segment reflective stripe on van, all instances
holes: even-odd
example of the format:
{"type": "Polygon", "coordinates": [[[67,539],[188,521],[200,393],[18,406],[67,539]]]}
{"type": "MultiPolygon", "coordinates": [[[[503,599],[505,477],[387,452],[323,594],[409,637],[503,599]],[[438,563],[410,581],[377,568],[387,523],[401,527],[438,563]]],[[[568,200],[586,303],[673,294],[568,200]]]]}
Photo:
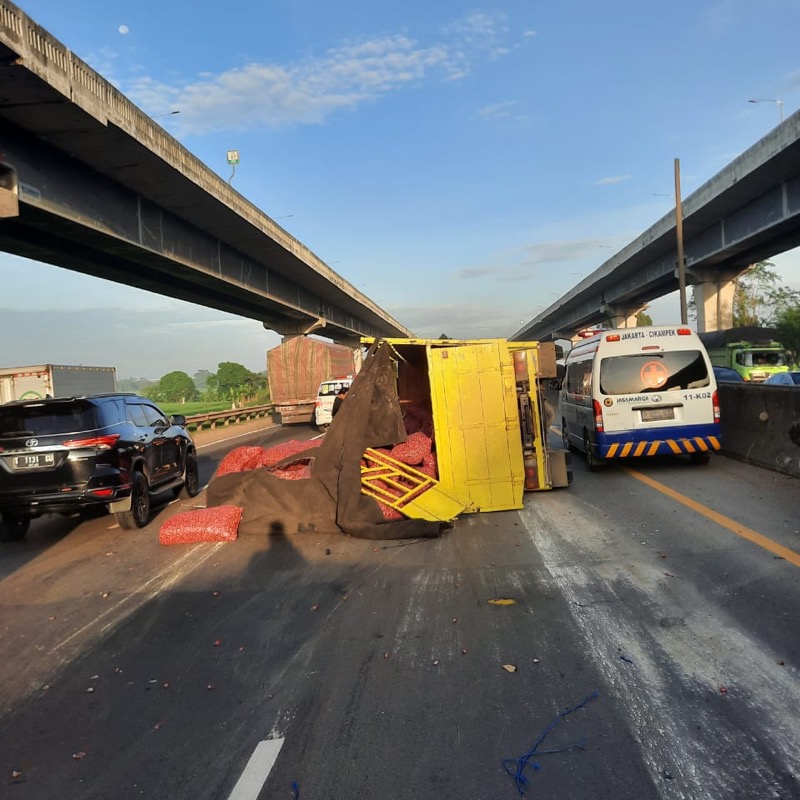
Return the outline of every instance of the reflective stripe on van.
{"type": "Polygon", "coordinates": [[[596,433],[597,452],[599,457],[608,459],[660,455],[673,455],[703,453],[721,450],[721,442],[718,423],[707,425],[692,425],[685,428],[675,427],[668,429],[669,438],[663,437],[667,430],[652,429],[614,433],[596,433]]]}

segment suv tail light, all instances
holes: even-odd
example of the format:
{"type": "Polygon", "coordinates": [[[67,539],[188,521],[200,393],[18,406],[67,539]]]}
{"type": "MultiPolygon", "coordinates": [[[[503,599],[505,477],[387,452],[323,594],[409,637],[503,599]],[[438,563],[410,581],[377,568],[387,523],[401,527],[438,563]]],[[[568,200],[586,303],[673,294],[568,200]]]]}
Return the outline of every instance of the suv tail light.
{"type": "Polygon", "coordinates": [[[597,432],[604,432],[604,425],[602,413],[602,406],[598,400],[594,400],[593,403],[595,422],[595,428],[597,432]]]}
{"type": "Polygon", "coordinates": [[[94,448],[100,450],[107,450],[112,448],[120,438],[119,434],[108,435],[84,439],[68,440],[63,442],[63,446],[71,449],[80,448],[94,448]]]}

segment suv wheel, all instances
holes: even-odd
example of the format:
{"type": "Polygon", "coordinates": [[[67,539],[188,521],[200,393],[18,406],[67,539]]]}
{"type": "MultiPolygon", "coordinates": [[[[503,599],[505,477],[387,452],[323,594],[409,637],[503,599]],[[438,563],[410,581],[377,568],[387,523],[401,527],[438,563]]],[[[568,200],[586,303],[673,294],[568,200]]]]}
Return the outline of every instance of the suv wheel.
{"type": "Polygon", "coordinates": [[[149,520],[150,514],[150,500],[148,480],[142,471],[136,471],[133,476],[131,499],[131,507],[129,511],[116,513],[116,519],[122,529],[129,530],[139,529],[145,526],[149,520]]]}
{"type": "Polygon", "coordinates": [[[200,490],[200,483],[197,459],[193,453],[186,456],[186,464],[184,478],[184,485],[180,493],[182,497],[192,498],[199,494],[200,490]]]}
{"type": "Polygon", "coordinates": [[[11,515],[3,514],[0,520],[0,542],[11,542],[21,540],[26,534],[30,525],[30,519],[26,517],[18,517],[11,515]]]}

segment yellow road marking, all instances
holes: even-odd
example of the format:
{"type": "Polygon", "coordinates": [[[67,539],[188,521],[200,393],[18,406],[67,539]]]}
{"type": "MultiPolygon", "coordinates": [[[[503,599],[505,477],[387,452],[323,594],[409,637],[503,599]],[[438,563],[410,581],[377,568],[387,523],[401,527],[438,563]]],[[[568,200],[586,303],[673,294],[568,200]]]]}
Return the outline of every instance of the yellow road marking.
{"type": "Polygon", "coordinates": [[[641,473],[626,467],[625,471],[634,478],[702,515],[739,536],[790,562],[795,566],[800,567],[800,554],[745,526],[717,512],[663,484],[641,473]]]}

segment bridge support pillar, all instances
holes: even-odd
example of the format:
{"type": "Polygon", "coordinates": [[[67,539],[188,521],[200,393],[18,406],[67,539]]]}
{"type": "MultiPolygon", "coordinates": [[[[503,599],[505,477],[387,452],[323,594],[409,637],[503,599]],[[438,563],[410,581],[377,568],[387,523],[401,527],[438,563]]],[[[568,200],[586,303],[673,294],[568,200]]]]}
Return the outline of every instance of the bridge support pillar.
{"type": "Polygon", "coordinates": [[[631,328],[636,327],[636,318],[638,314],[648,308],[648,304],[620,305],[622,304],[603,304],[600,310],[606,317],[610,325],[615,328],[631,328]]]}
{"type": "Polygon", "coordinates": [[[263,320],[262,323],[265,329],[274,331],[282,336],[283,342],[299,336],[305,336],[325,327],[327,323],[324,318],[319,318],[315,320],[303,320],[271,319],[263,320]]]}
{"type": "Polygon", "coordinates": [[[733,327],[733,303],[736,278],[744,272],[747,268],[734,271],[701,270],[687,269],[687,281],[692,284],[694,301],[697,315],[697,332],[702,332],[728,329],[733,327]]]}

